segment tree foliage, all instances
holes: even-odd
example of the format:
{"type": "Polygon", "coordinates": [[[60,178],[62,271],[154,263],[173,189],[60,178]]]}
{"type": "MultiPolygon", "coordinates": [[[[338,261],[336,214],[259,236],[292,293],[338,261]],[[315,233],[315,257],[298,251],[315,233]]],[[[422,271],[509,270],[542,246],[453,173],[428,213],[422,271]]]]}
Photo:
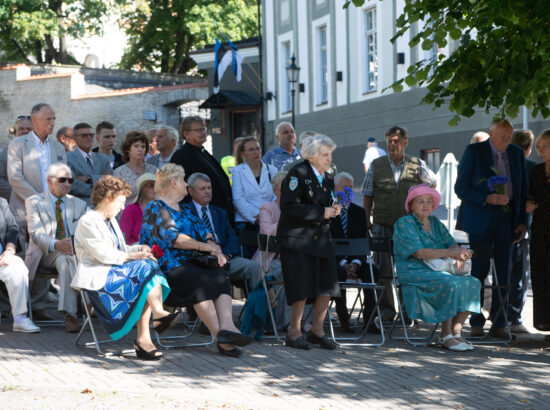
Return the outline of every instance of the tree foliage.
{"type": "MultiPolygon", "coordinates": [[[[427,93],[423,100],[436,107],[448,102],[450,110],[457,114],[450,123],[455,125],[462,116],[471,117],[478,106],[488,112],[492,108],[496,108],[500,117],[506,116],[515,117],[521,105],[526,105],[531,111],[534,118],[539,113],[545,118],[550,116],[550,93],[550,9],[548,0],[406,0],[404,12],[397,20],[397,33],[391,41],[410,33],[410,28],[417,24],[420,29],[408,42],[411,47],[418,46],[427,51],[436,44],[442,48],[452,40],[456,48],[450,56],[439,55],[436,59],[419,61],[408,68],[408,75],[391,86],[397,93],[403,89],[403,82],[410,86],[426,86],[427,93]]],[[[365,0],[353,0],[354,5],[361,6],[365,0]]]]}
{"type": "Polygon", "coordinates": [[[67,37],[79,38],[86,34],[101,34],[102,28],[102,20],[118,5],[125,3],[128,0],[0,0],[0,48],[4,53],[3,59],[10,61],[19,61],[43,63],[63,63],[74,62],[67,53],[66,41],[67,37]]]}
{"type": "Polygon", "coordinates": [[[213,43],[217,37],[222,41],[224,33],[233,41],[257,36],[257,7],[256,0],[227,0],[216,2],[208,0],[144,0],[135,3],[135,7],[123,14],[123,25],[129,38],[129,44],[123,56],[120,66],[127,69],[137,69],[175,73],[186,73],[196,65],[190,56],[190,52],[213,43]]]}

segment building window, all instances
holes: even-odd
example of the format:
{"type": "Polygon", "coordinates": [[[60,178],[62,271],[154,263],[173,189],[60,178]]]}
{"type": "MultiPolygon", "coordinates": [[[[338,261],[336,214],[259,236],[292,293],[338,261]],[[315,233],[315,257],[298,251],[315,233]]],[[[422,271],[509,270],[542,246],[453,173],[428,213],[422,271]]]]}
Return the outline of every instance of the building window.
{"type": "Polygon", "coordinates": [[[426,163],[429,168],[435,173],[439,170],[441,164],[440,163],[440,150],[438,149],[423,149],[425,150],[421,150],[421,157],[426,163]]]}
{"type": "Polygon", "coordinates": [[[318,71],[317,76],[318,78],[317,83],[318,87],[317,92],[317,105],[327,103],[328,99],[328,61],[327,38],[327,30],[326,26],[318,27],[318,60],[317,69],[318,71]]]}
{"type": "Polygon", "coordinates": [[[286,71],[286,67],[290,64],[291,52],[291,47],[290,42],[284,42],[282,44],[281,67],[281,107],[282,113],[286,113],[291,111],[291,88],[286,71]]]}
{"type": "Polygon", "coordinates": [[[370,92],[377,89],[378,73],[377,35],[376,8],[372,8],[364,11],[364,23],[365,33],[364,46],[365,50],[364,55],[364,88],[363,92],[370,92]]]}

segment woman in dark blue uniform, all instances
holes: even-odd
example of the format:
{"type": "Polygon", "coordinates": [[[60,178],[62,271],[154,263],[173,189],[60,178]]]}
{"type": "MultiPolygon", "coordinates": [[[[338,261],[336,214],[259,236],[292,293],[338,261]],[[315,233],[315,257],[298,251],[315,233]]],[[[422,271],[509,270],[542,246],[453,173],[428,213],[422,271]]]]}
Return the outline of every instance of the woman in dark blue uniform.
{"type": "Polygon", "coordinates": [[[301,150],[305,161],[292,167],[282,184],[280,201],[281,213],[277,234],[281,249],[280,256],[287,300],[288,304],[292,306],[291,321],[285,342],[286,346],[302,349],[311,349],[311,342],[327,349],[335,349],[337,345],[326,337],[323,326],[330,298],[340,295],[338,283],[335,258],[332,247],[329,221],[340,214],[340,205],[335,203],[333,178],[326,172],[330,167],[332,160],[332,153],[337,145],[328,137],[318,134],[301,150]],[[302,334],[300,325],[305,304],[307,299],[315,299],[315,314],[312,328],[306,339],[302,334]]]}

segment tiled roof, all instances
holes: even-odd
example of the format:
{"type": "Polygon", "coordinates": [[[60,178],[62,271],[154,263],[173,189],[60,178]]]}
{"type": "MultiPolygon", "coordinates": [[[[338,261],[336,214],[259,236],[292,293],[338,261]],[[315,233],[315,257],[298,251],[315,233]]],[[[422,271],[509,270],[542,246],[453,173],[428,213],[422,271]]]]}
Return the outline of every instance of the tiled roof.
{"type": "Polygon", "coordinates": [[[116,90],[86,94],[83,94],[72,98],[73,100],[80,99],[87,99],[104,98],[128,95],[145,93],[152,91],[167,91],[180,89],[195,88],[204,88],[208,87],[208,83],[190,83],[186,84],[183,84],[168,86],[155,87],[151,86],[149,87],[135,88],[116,90]]]}

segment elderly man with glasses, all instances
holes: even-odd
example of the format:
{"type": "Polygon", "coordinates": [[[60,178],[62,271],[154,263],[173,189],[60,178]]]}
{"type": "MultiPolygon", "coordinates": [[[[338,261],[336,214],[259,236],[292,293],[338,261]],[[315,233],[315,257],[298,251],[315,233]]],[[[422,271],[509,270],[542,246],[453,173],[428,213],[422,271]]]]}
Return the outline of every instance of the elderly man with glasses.
{"type": "Polygon", "coordinates": [[[79,123],[73,127],[74,136],[77,146],[75,150],[67,155],[67,161],[72,171],[75,180],[72,186],[71,194],[85,201],[88,206],[92,206],[90,200],[93,186],[100,177],[107,174],[112,175],[113,173],[109,160],[105,155],[92,151],[95,135],[91,126],[86,123],[79,123]]]}
{"type": "Polygon", "coordinates": [[[77,293],[69,286],[76,272],[76,261],[70,237],[74,234],[79,219],[83,216],[87,209],[85,202],[68,194],[74,181],[69,167],[61,162],[49,166],[47,173],[48,190],[40,194],[32,196],[26,200],[27,219],[30,235],[30,243],[25,256],[25,263],[29,271],[29,277],[33,278],[39,265],[46,267],[55,267],[59,275],[57,280],[60,287],[58,310],[66,314],[65,325],[67,333],[76,333],[79,329],[76,317],[77,311],[77,293]]]}

